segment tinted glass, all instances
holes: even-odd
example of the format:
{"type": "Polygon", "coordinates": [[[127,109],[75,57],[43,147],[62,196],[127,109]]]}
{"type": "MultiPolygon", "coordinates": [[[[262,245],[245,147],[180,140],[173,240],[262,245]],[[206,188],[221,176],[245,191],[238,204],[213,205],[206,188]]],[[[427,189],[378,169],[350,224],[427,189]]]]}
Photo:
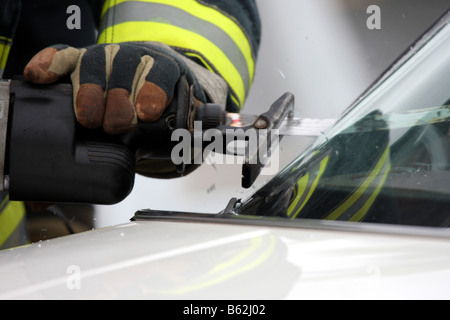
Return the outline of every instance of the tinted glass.
{"type": "Polygon", "coordinates": [[[413,47],[406,56],[399,60],[387,74],[357,103],[352,107],[335,126],[317,140],[312,147],[300,155],[279,174],[238,209],[239,214],[266,216],[277,216],[293,219],[302,218],[447,227],[450,223],[450,146],[449,141],[450,107],[450,29],[447,16],[413,47]]]}

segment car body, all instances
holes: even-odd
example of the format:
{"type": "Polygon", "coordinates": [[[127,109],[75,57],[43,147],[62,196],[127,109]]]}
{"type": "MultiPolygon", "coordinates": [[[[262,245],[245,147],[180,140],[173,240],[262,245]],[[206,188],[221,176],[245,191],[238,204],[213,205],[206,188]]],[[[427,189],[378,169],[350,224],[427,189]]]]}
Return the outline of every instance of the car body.
{"type": "Polygon", "coordinates": [[[448,287],[450,279],[450,243],[448,232],[411,227],[406,228],[374,227],[356,225],[351,228],[346,224],[305,221],[287,225],[274,226],[273,221],[242,221],[204,216],[170,217],[166,215],[145,220],[46,241],[1,253],[1,299],[203,299],[238,300],[294,299],[450,299],[448,287]]]}
{"type": "MultiPolygon", "coordinates": [[[[234,199],[221,213],[203,214],[144,210],[137,212],[130,223],[81,233],[0,252],[0,299],[119,299],[124,298],[177,299],[450,299],[450,244],[449,217],[450,187],[448,141],[450,82],[447,77],[450,72],[450,13],[446,14],[360,98],[347,110],[339,121],[272,179],[245,200],[234,199]],[[369,207],[379,198],[396,201],[401,209],[395,221],[376,219],[383,209],[375,210],[375,219],[366,221],[369,214],[362,215],[359,223],[338,220],[345,212],[333,219],[313,215],[323,207],[311,207],[305,217],[287,214],[297,196],[291,196],[298,183],[313,166],[315,157],[325,150],[338,154],[333,144],[336,140],[345,146],[352,161],[366,164],[374,159],[357,159],[357,155],[370,148],[379,149],[380,145],[352,143],[341,137],[362,137],[361,132],[374,132],[381,135],[390,148],[390,169],[378,170],[372,178],[383,177],[369,198],[369,207]]],[[[338,172],[327,180],[313,184],[315,189],[324,191],[316,203],[325,203],[329,195],[352,198],[358,171],[347,172],[344,166],[338,166],[338,172]]]]}

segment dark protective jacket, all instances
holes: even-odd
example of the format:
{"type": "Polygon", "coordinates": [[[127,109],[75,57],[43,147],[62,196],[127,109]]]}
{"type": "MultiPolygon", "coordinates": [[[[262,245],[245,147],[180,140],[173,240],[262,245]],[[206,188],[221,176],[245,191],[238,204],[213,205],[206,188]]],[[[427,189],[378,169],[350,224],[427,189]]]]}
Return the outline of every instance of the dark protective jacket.
{"type": "MultiPolygon", "coordinates": [[[[97,43],[115,43],[131,41],[159,41],[167,44],[219,75],[226,81],[229,87],[229,91],[226,108],[230,111],[238,111],[242,107],[251,85],[255,71],[255,63],[260,43],[261,25],[255,0],[80,0],[0,0],[0,78],[8,78],[22,73],[25,66],[35,53],[48,46],[61,43],[77,47],[83,47],[97,43]],[[72,29],[68,27],[67,22],[73,12],[67,9],[72,5],[77,5],[81,14],[80,29],[72,29]]],[[[23,224],[25,210],[23,204],[10,201],[7,193],[0,193],[0,249],[23,244],[25,239],[23,224]],[[22,231],[17,233],[19,226],[22,231]]]]}

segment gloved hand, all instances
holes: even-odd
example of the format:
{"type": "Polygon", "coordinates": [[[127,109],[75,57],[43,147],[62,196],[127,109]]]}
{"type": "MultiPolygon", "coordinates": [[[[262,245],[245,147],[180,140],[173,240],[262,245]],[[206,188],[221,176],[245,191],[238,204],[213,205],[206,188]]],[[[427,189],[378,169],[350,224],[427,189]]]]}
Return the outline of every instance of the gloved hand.
{"type": "Polygon", "coordinates": [[[47,84],[55,82],[63,76],[70,74],[73,86],[74,102],[74,107],[77,119],[84,126],[91,129],[103,127],[107,133],[116,134],[127,132],[134,128],[139,120],[147,122],[157,121],[173,97],[175,85],[181,76],[185,75],[189,85],[194,85],[194,99],[199,103],[206,103],[205,89],[210,99],[214,101],[214,95],[219,95],[222,101],[226,100],[227,85],[221,78],[178,53],[166,45],[155,42],[128,42],[116,44],[100,44],[81,49],[78,49],[64,45],[58,45],[47,48],[35,55],[25,68],[24,75],[26,79],[34,83],[47,84]]]}

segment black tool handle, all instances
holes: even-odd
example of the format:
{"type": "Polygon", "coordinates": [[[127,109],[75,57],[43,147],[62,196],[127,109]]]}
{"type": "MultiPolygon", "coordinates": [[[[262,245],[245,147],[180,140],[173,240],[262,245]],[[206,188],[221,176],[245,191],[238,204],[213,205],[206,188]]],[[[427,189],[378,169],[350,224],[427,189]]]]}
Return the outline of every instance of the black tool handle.
{"type": "MultiPolygon", "coordinates": [[[[182,77],[177,85],[175,96],[158,121],[150,123],[139,123],[137,127],[127,134],[112,136],[105,133],[102,129],[90,130],[81,126],[75,119],[72,88],[71,84],[34,85],[27,82],[15,80],[11,81],[7,147],[6,154],[5,174],[9,177],[9,191],[11,200],[62,203],[114,204],[126,198],[133,188],[138,156],[144,154],[144,162],[147,158],[171,161],[171,151],[176,143],[170,139],[175,129],[188,129],[191,133],[193,121],[200,121],[205,125],[205,129],[216,128],[226,137],[228,130],[232,132],[234,127],[230,127],[221,106],[208,104],[194,108],[191,94],[186,79],[182,77]]],[[[260,129],[259,122],[264,123],[264,128],[269,129],[277,128],[281,122],[293,108],[293,95],[285,94],[273,104],[269,111],[261,115],[253,125],[242,128],[244,133],[239,139],[245,139],[245,132],[250,129],[260,129]]],[[[255,150],[246,153],[246,161],[243,168],[243,187],[249,187],[259,173],[262,164],[253,165],[249,159],[257,154],[255,150]]],[[[186,164],[177,166],[176,175],[181,176],[188,170],[186,164]]]]}
{"type": "Polygon", "coordinates": [[[6,162],[6,173],[9,177],[9,192],[11,200],[47,202],[104,204],[118,203],[130,193],[133,187],[135,174],[135,165],[134,152],[116,137],[109,136],[100,130],[88,130],[79,125],[75,118],[73,107],[72,87],[68,84],[41,86],[32,85],[26,82],[12,80],[11,85],[11,95],[6,162]]]}

